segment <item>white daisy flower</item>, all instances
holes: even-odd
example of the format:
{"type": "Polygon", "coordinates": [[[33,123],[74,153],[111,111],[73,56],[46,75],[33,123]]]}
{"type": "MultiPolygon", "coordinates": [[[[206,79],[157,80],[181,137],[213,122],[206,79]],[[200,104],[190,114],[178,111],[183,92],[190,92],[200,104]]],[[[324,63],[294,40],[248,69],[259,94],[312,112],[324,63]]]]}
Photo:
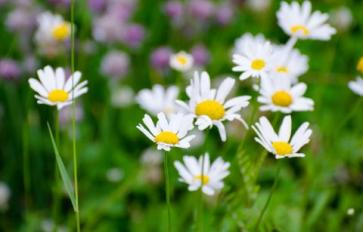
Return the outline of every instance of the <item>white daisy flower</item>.
{"type": "Polygon", "coordinates": [[[161,112],[157,115],[158,119],[156,126],[153,122],[150,116],[146,114],[143,119],[143,123],[145,124],[146,128],[141,124],[136,127],[149,138],[149,139],[157,144],[157,149],[160,150],[170,151],[171,147],[188,148],[190,147],[190,141],[196,136],[192,135],[187,135],[189,131],[193,129],[193,116],[189,115],[177,114],[171,114],[168,120],[165,114],[161,112]]]}
{"type": "Polygon", "coordinates": [[[195,72],[194,77],[191,81],[191,83],[186,89],[189,99],[189,103],[187,104],[181,101],[176,101],[180,106],[197,119],[195,123],[200,131],[211,127],[214,125],[218,128],[220,136],[222,141],[226,141],[226,133],[225,128],[222,122],[226,120],[231,121],[236,119],[242,122],[247,128],[247,125],[238,112],[243,108],[248,107],[250,96],[241,96],[230,99],[226,101],[226,98],[232,89],[235,82],[234,78],[226,78],[220,85],[218,89],[211,89],[210,82],[210,78],[207,72],[203,72],[200,76],[198,72],[195,72]]]}
{"type": "Polygon", "coordinates": [[[286,75],[292,82],[296,82],[298,77],[304,74],[308,69],[308,57],[304,55],[301,54],[299,50],[295,49],[293,49],[290,51],[286,51],[285,47],[283,46],[275,46],[274,49],[272,63],[272,72],[277,74],[286,75]]]}
{"type": "Polygon", "coordinates": [[[270,70],[270,66],[272,55],[272,45],[268,42],[262,43],[257,42],[251,43],[243,49],[244,54],[233,54],[233,62],[236,66],[232,70],[236,72],[244,72],[239,76],[240,80],[244,80],[250,77],[256,77],[254,78],[262,77],[262,78],[267,76],[270,70]]]}
{"type": "Polygon", "coordinates": [[[193,66],[194,64],[194,59],[192,55],[182,51],[179,52],[171,55],[169,62],[170,67],[178,71],[183,72],[189,71],[193,66]]]}
{"type": "Polygon", "coordinates": [[[194,156],[184,156],[183,158],[184,164],[178,161],[175,161],[174,164],[179,173],[181,178],[179,180],[189,185],[188,190],[191,191],[195,191],[201,188],[203,193],[207,195],[214,195],[218,190],[222,189],[224,185],[223,180],[229,173],[228,169],[230,165],[228,162],[224,162],[221,157],[217,158],[211,165],[210,162],[208,153],[204,154],[206,155],[200,157],[198,161],[194,156]]]}
{"type": "Polygon", "coordinates": [[[267,42],[268,42],[264,36],[263,34],[259,34],[255,35],[255,36],[250,33],[245,33],[235,41],[233,52],[235,54],[245,55],[248,54],[249,48],[250,47],[255,45],[256,44],[263,44],[267,42]]]}
{"type": "Polygon", "coordinates": [[[295,157],[303,157],[306,155],[303,153],[297,153],[301,148],[310,141],[310,137],[313,131],[309,127],[309,123],[306,122],[302,124],[291,138],[291,116],[285,116],[279,130],[278,135],[274,130],[271,124],[266,117],[260,117],[259,122],[252,126],[258,137],[255,137],[255,141],[262,145],[267,151],[274,154],[276,159],[284,158],[286,157],[290,158],[295,157]]]}
{"type": "Polygon", "coordinates": [[[40,45],[47,43],[45,44],[56,42],[62,42],[70,38],[71,34],[71,25],[69,22],[65,21],[61,15],[56,15],[49,12],[43,12],[45,13],[40,14],[37,20],[38,20],[38,28],[35,34],[35,39],[38,43],[40,45]]]}
{"type": "Polygon", "coordinates": [[[65,72],[63,68],[57,68],[55,71],[51,66],[47,66],[43,69],[39,69],[37,72],[40,81],[30,77],[29,81],[30,87],[38,93],[35,96],[38,104],[44,104],[53,106],[57,106],[58,110],[59,110],[68,105],[72,104],[73,100],[81,95],[85,94],[88,90],[87,86],[87,81],[79,82],[81,78],[81,74],[78,70],[71,76],[66,80],[65,72]]]}
{"type": "Polygon", "coordinates": [[[299,83],[292,85],[289,79],[283,76],[274,76],[262,79],[261,80],[261,86],[259,90],[260,94],[258,98],[258,102],[262,104],[259,110],[266,111],[272,111],[274,112],[279,111],[285,113],[290,113],[294,111],[309,111],[313,110],[314,106],[314,102],[312,99],[304,97],[307,87],[306,83],[299,83]]]}
{"type": "Polygon", "coordinates": [[[140,106],[151,114],[156,116],[159,112],[163,112],[168,115],[178,112],[177,111],[176,99],[179,93],[179,89],[175,86],[173,86],[166,88],[162,86],[157,84],[158,85],[154,85],[152,89],[144,89],[139,92],[136,98],[136,100],[140,106]]]}
{"type": "Polygon", "coordinates": [[[361,96],[363,96],[363,79],[360,77],[356,77],[356,80],[354,81],[350,81],[348,85],[351,90],[355,93],[361,96]]]}
{"type": "Polygon", "coordinates": [[[311,3],[308,1],[304,1],[301,5],[295,1],[290,4],[286,2],[282,2],[279,11],[277,12],[278,24],[288,35],[301,39],[329,40],[332,35],[336,33],[336,30],[327,23],[329,15],[328,14],[324,14],[319,11],[311,12],[311,3]]]}

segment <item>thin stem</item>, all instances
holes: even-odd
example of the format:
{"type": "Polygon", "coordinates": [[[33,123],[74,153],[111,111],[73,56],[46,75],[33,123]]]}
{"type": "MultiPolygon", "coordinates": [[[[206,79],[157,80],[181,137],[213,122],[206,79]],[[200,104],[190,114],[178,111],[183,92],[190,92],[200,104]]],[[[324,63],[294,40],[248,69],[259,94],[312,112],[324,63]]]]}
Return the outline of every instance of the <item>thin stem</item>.
{"type": "Polygon", "coordinates": [[[267,200],[260,214],[256,224],[255,231],[258,231],[259,226],[263,218],[264,214],[266,211],[272,198],[274,192],[277,186],[279,178],[279,176],[281,168],[281,161],[278,165],[275,176],[273,185],[271,189],[267,200]]]}
{"type": "Polygon", "coordinates": [[[168,155],[165,151],[164,156],[164,163],[165,181],[165,188],[166,198],[168,214],[168,232],[172,231],[171,230],[171,211],[170,194],[170,185],[168,161],[168,155]]]}
{"type": "Polygon", "coordinates": [[[337,132],[339,132],[348,122],[356,113],[359,109],[361,104],[363,101],[363,97],[361,97],[358,101],[357,100],[355,104],[352,108],[351,106],[352,110],[349,113],[342,121],[342,123],[341,123],[336,131],[337,132]]]}
{"type": "MultiPolygon", "coordinates": [[[[80,212],[79,207],[78,186],[78,170],[77,159],[76,138],[76,119],[75,121],[76,113],[76,101],[74,97],[74,92],[76,91],[72,91],[72,101],[73,99],[72,108],[72,118],[73,150],[73,161],[74,183],[75,201],[75,205],[76,211],[75,209],[76,222],[77,232],[81,232],[80,225],[80,212]]],[[[75,0],[71,0],[71,54],[71,70],[72,76],[74,75],[75,67],[75,44],[74,13],[74,6],[75,0]]],[[[74,78],[72,78],[72,87],[74,87],[74,78]]]]}
{"type": "MultiPolygon", "coordinates": [[[[53,196],[53,209],[52,207],[53,226],[52,230],[53,232],[57,231],[58,216],[59,204],[60,202],[58,190],[59,189],[60,177],[58,171],[57,163],[55,159],[54,164],[54,177],[53,196]]],[[[56,109],[54,118],[55,130],[55,140],[58,147],[60,147],[59,118],[59,111],[57,110],[56,109]]]]}
{"type": "Polygon", "coordinates": [[[28,129],[28,125],[27,114],[26,117],[23,129],[23,176],[25,200],[25,212],[26,218],[28,213],[30,201],[29,202],[30,188],[30,181],[29,160],[29,144],[28,129]]]}

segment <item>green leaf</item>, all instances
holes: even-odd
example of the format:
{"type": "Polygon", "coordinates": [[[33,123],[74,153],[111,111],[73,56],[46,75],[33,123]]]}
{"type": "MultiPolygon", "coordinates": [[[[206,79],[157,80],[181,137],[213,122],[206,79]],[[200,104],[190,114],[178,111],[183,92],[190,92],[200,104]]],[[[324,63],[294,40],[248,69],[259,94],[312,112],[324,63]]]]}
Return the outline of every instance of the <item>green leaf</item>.
{"type": "Polygon", "coordinates": [[[78,210],[77,206],[76,205],[75,197],[72,183],[70,178],[65,167],[60,155],[56,144],[54,138],[54,137],[50,126],[48,122],[47,124],[54,151],[58,168],[59,168],[60,173],[65,189],[71,201],[74,211],[77,212],[78,210]]]}

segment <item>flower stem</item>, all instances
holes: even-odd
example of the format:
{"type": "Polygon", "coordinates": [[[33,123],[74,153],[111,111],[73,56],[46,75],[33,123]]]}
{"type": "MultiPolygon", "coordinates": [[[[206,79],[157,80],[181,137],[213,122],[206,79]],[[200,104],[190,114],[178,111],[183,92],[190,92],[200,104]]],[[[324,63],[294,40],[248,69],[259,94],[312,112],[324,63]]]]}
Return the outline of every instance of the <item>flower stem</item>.
{"type": "MultiPolygon", "coordinates": [[[[80,225],[80,212],[79,207],[78,186],[78,170],[77,159],[76,138],[76,119],[75,121],[76,113],[76,102],[74,96],[74,91],[72,91],[72,101],[73,99],[72,108],[72,120],[73,154],[73,162],[74,182],[75,204],[75,212],[76,222],[77,232],[81,232],[80,225]]],[[[71,71],[73,77],[74,74],[75,68],[75,44],[74,13],[74,6],[75,0],[71,0],[71,6],[70,4],[71,12],[71,71]]],[[[72,88],[74,88],[74,78],[72,77],[72,84],[72,88]]]]}
{"type": "Polygon", "coordinates": [[[165,181],[165,187],[166,199],[168,215],[168,232],[172,231],[171,230],[171,211],[170,194],[170,185],[168,161],[168,155],[165,151],[164,156],[164,163],[165,181]]]}
{"type": "Polygon", "coordinates": [[[256,224],[255,231],[258,231],[259,226],[263,218],[264,214],[266,211],[272,198],[274,192],[277,186],[279,178],[279,176],[281,168],[281,161],[278,165],[275,176],[273,185],[271,189],[267,200],[263,208],[262,209],[256,224]]]}
{"type": "MultiPolygon", "coordinates": [[[[52,230],[53,232],[57,231],[58,216],[59,204],[60,202],[58,190],[59,190],[60,178],[58,171],[58,168],[56,160],[54,162],[54,177],[53,196],[53,204],[52,213],[53,223],[52,230]]],[[[56,109],[54,118],[55,130],[55,140],[58,147],[60,147],[60,143],[59,126],[59,111],[57,110],[56,109]]]]}

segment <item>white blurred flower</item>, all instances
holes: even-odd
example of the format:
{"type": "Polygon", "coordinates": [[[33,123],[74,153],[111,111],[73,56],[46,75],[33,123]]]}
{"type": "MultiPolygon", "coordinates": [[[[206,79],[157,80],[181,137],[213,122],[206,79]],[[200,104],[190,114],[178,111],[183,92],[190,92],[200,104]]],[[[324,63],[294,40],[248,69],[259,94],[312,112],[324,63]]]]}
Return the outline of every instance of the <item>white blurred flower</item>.
{"type": "Polygon", "coordinates": [[[115,168],[111,168],[107,170],[106,175],[107,180],[111,182],[118,182],[122,180],[124,176],[124,174],[122,170],[120,168],[114,167],[115,168]]]}
{"type": "Polygon", "coordinates": [[[354,208],[350,208],[348,209],[347,210],[347,215],[352,216],[355,214],[355,209],[354,208]]]}
{"type": "Polygon", "coordinates": [[[193,66],[194,64],[194,59],[192,55],[182,51],[179,52],[171,55],[169,63],[171,68],[172,68],[178,71],[183,72],[189,71],[193,66]]]}
{"type": "Polygon", "coordinates": [[[251,9],[258,12],[266,11],[271,5],[271,0],[247,0],[247,6],[251,9]]]}
{"type": "Polygon", "coordinates": [[[285,116],[279,130],[278,135],[274,130],[271,124],[266,117],[261,117],[257,123],[252,127],[256,134],[255,140],[261,145],[269,152],[274,154],[276,159],[285,158],[299,157],[303,157],[306,155],[303,153],[297,153],[305,144],[309,143],[312,131],[309,127],[309,123],[306,122],[302,124],[291,138],[291,128],[292,124],[291,120],[291,116],[285,116]]]}
{"type": "Polygon", "coordinates": [[[145,165],[145,166],[149,166],[160,165],[162,161],[163,157],[163,155],[161,151],[151,148],[149,148],[142,153],[141,158],[141,163],[145,165]]]}
{"type": "Polygon", "coordinates": [[[361,96],[363,96],[363,79],[360,77],[356,77],[356,80],[352,81],[349,82],[348,87],[355,93],[361,96]]]}
{"type": "Polygon", "coordinates": [[[211,165],[209,158],[209,154],[207,153],[200,157],[198,161],[194,156],[184,156],[183,158],[184,164],[178,161],[175,161],[174,164],[179,173],[180,177],[180,181],[185,183],[189,185],[188,190],[191,191],[195,191],[202,188],[202,192],[208,195],[214,195],[218,191],[224,187],[223,179],[230,174],[229,173],[228,169],[230,165],[228,162],[224,162],[222,158],[218,157],[211,165]]]}
{"type": "Polygon", "coordinates": [[[134,98],[135,98],[133,89],[131,87],[127,86],[123,86],[121,87],[111,87],[111,95],[112,93],[111,100],[112,106],[117,107],[125,107],[129,106],[134,103],[134,98]]]}
{"type": "Polygon", "coordinates": [[[46,219],[41,222],[41,231],[44,232],[67,232],[68,230],[65,226],[61,225],[62,226],[56,226],[52,220],[50,219],[46,219]]]}
{"type": "Polygon", "coordinates": [[[295,1],[290,4],[286,2],[282,2],[280,8],[277,13],[278,23],[280,27],[284,30],[287,35],[301,39],[329,40],[337,31],[327,23],[329,16],[328,14],[324,14],[319,11],[312,12],[311,5],[310,1],[304,1],[301,5],[295,1]]]}
{"type": "Polygon", "coordinates": [[[76,98],[88,92],[87,81],[79,82],[81,78],[81,73],[78,71],[74,72],[74,74],[66,80],[65,72],[63,68],[58,68],[54,70],[51,66],[47,66],[43,69],[40,69],[37,71],[40,82],[37,79],[31,78],[28,80],[30,87],[38,93],[35,96],[38,104],[44,104],[52,106],[57,106],[58,110],[62,109],[64,107],[72,104],[74,98],[76,98]]]}
{"type": "Polygon", "coordinates": [[[227,96],[231,91],[235,83],[234,78],[227,78],[219,85],[218,89],[212,89],[210,85],[210,78],[207,72],[203,72],[200,74],[196,71],[194,77],[191,81],[191,84],[187,87],[186,91],[189,98],[188,104],[178,100],[177,103],[189,114],[196,118],[195,124],[197,125],[199,130],[204,130],[213,126],[213,125],[217,127],[222,141],[226,141],[226,133],[223,121],[229,121],[238,120],[248,127],[239,113],[240,109],[247,107],[249,103],[250,96],[242,96],[236,97],[226,100],[227,96]]]}
{"type": "Polygon", "coordinates": [[[353,20],[353,16],[351,10],[351,9],[346,6],[342,6],[332,11],[330,19],[331,22],[338,30],[343,31],[349,29],[352,24],[353,20]]]}
{"type": "Polygon", "coordinates": [[[254,46],[257,44],[263,44],[267,42],[268,42],[263,34],[252,35],[251,33],[245,33],[240,37],[235,40],[233,52],[235,54],[246,55],[249,53],[250,49],[249,47],[254,46]]]}
{"type": "Polygon", "coordinates": [[[0,211],[4,211],[7,210],[8,206],[8,202],[10,198],[11,194],[11,193],[10,189],[6,183],[2,182],[0,182],[0,211]]]}
{"type": "Polygon", "coordinates": [[[144,89],[139,92],[136,98],[136,100],[140,106],[151,114],[156,116],[158,113],[163,112],[168,115],[173,113],[177,113],[178,107],[176,104],[176,100],[179,93],[179,89],[175,86],[171,86],[165,89],[162,85],[155,84],[152,89],[144,89]]]}

